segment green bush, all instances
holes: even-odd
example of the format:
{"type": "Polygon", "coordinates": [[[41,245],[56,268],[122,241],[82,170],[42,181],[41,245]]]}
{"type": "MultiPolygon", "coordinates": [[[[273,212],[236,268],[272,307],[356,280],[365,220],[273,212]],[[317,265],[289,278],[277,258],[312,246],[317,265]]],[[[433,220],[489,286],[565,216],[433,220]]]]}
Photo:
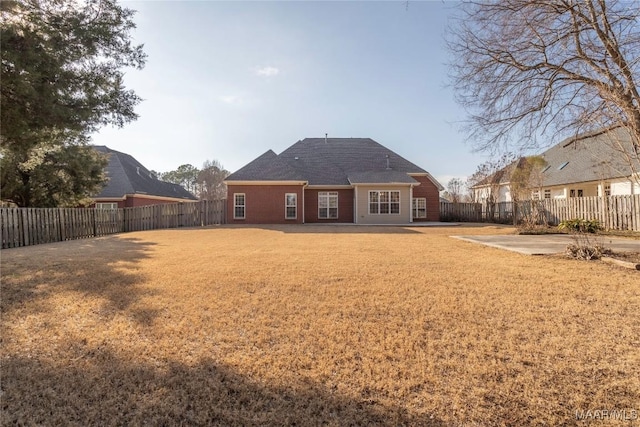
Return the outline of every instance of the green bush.
{"type": "Polygon", "coordinates": [[[562,221],[557,227],[561,230],[565,230],[572,233],[597,233],[602,228],[597,220],[588,220],[576,218],[577,219],[566,220],[562,221]]]}

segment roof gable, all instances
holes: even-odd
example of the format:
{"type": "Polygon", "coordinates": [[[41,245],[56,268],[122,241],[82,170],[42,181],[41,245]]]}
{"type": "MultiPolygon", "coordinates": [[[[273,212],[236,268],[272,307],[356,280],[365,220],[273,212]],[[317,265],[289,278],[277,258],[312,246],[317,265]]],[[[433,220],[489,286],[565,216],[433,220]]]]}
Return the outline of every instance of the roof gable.
{"type": "Polygon", "coordinates": [[[269,150],[225,179],[228,181],[295,181],[304,181],[305,179],[301,172],[289,165],[286,161],[275,154],[272,150],[269,150]]]}
{"type": "Polygon", "coordinates": [[[106,174],[108,178],[107,184],[95,198],[120,198],[127,194],[143,194],[153,196],[190,200],[196,200],[196,197],[179,185],[162,181],[153,176],[150,171],[146,168],[133,157],[128,154],[113,150],[105,146],[93,146],[96,150],[109,156],[109,162],[106,168],[106,174]]]}

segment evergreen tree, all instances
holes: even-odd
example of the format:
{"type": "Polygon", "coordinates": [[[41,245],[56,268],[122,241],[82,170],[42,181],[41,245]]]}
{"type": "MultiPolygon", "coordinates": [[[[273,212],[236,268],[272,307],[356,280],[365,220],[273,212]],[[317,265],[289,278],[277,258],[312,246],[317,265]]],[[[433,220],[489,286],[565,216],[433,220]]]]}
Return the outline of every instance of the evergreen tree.
{"type": "Polygon", "coordinates": [[[2,55],[0,122],[0,182],[3,200],[9,200],[21,206],[75,206],[99,189],[105,182],[102,171],[107,161],[86,145],[91,133],[108,124],[121,126],[137,118],[134,109],[141,99],[123,85],[123,68],[143,68],[145,58],[141,45],[132,44],[130,33],[135,27],[132,10],[120,7],[114,0],[88,0],[84,3],[71,0],[22,0],[0,2],[0,46],[2,55]]]}

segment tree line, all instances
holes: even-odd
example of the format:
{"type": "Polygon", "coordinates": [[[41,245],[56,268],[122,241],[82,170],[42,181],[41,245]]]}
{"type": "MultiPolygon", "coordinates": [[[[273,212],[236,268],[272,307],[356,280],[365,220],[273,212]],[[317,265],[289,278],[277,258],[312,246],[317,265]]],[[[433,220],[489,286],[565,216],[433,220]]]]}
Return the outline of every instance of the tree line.
{"type": "Polygon", "coordinates": [[[201,200],[220,200],[226,198],[226,186],[223,181],[230,173],[216,160],[208,160],[203,163],[201,170],[190,164],[180,165],[177,169],[166,172],[162,172],[150,171],[160,180],[180,185],[193,194],[201,200]]]}

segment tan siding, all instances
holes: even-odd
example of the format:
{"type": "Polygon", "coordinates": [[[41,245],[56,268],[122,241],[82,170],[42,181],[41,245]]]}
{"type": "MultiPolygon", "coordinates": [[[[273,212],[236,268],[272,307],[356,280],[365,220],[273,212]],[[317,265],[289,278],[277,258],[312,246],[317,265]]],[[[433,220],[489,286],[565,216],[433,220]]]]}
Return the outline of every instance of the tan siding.
{"type": "Polygon", "coordinates": [[[356,222],[360,224],[407,224],[410,222],[411,210],[411,203],[409,186],[362,186],[358,185],[356,190],[357,198],[357,218],[356,222]],[[400,191],[400,214],[376,214],[370,215],[368,212],[368,203],[369,191],[379,191],[381,190],[391,190],[400,191]]]}

